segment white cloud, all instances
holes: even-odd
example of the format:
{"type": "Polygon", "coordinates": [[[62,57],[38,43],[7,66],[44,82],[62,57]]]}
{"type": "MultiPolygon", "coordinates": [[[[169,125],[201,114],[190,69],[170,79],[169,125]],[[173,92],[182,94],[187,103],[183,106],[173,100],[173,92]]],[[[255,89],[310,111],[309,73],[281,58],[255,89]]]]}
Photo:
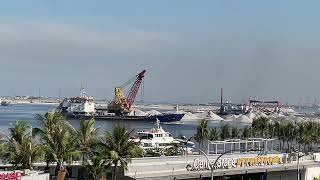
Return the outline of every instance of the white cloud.
{"type": "Polygon", "coordinates": [[[26,23],[6,23],[0,25],[0,57],[6,57],[15,59],[41,57],[41,58],[60,57],[91,57],[110,56],[124,54],[129,55],[132,53],[142,52],[155,47],[164,42],[170,41],[168,34],[156,32],[152,32],[134,29],[115,32],[116,31],[100,32],[88,27],[70,26],[72,25],[37,22],[28,22],[26,23]]]}

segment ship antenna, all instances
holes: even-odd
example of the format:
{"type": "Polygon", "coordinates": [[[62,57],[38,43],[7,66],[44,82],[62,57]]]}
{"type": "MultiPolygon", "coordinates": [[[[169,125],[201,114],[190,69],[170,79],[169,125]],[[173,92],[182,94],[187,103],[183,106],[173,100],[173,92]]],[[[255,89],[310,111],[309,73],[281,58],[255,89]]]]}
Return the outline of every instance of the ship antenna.
{"type": "Polygon", "coordinates": [[[160,121],[157,117],[156,120],[157,129],[160,129],[160,121]]]}
{"type": "Polygon", "coordinates": [[[85,97],[86,95],[86,93],[83,85],[81,85],[81,88],[80,93],[81,97],[85,97]]]}

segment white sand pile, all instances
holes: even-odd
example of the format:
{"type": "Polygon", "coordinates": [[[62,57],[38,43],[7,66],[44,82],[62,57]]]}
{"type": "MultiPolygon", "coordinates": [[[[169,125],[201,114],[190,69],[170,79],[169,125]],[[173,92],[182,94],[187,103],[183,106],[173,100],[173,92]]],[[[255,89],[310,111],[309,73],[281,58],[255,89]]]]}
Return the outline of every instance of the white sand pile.
{"type": "Polygon", "coordinates": [[[211,111],[206,111],[208,112],[198,113],[195,114],[198,118],[199,119],[216,120],[225,120],[211,111]]]}
{"type": "Polygon", "coordinates": [[[296,112],[296,111],[290,108],[282,108],[281,111],[282,112],[286,114],[295,114],[296,112]]]}
{"type": "Polygon", "coordinates": [[[211,111],[210,111],[207,116],[208,119],[211,120],[220,120],[218,121],[225,120],[219,116],[211,111]]]}
{"type": "Polygon", "coordinates": [[[252,123],[252,119],[251,119],[245,115],[241,115],[234,120],[235,122],[246,123],[252,123]]]}
{"type": "Polygon", "coordinates": [[[260,111],[256,112],[255,116],[256,114],[256,118],[261,117],[268,117],[266,114],[260,111]]]}
{"type": "Polygon", "coordinates": [[[246,115],[248,118],[254,120],[252,119],[256,118],[257,115],[255,113],[251,112],[250,112],[247,114],[246,115]]]}
{"type": "Polygon", "coordinates": [[[146,113],[138,109],[133,109],[129,114],[129,116],[135,116],[133,115],[138,116],[145,116],[146,114],[146,113]]]}
{"type": "Polygon", "coordinates": [[[271,119],[279,119],[277,118],[287,117],[282,113],[275,113],[271,115],[268,117],[271,119]]]}
{"type": "Polygon", "coordinates": [[[144,112],[146,113],[146,115],[152,116],[156,115],[160,115],[163,113],[159,113],[161,112],[155,110],[151,110],[151,111],[144,112]]]}
{"type": "Polygon", "coordinates": [[[308,121],[308,118],[304,117],[290,116],[283,116],[285,117],[272,118],[273,121],[285,122],[286,123],[290,122],[295,123],[308,121]]]}
{"type": "Polygon", "coordinates": [[[190,112],[186,112],[188,113],[185,113],[184,118],[183,116],[182,121],[198,120],[200,118],[194,114],[190,112]]]}

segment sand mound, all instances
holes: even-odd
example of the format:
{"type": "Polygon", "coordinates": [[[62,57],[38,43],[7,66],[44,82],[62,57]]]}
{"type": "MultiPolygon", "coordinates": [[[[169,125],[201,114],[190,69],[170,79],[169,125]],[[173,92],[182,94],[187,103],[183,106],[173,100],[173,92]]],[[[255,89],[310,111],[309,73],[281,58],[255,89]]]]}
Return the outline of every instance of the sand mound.
{"type": "Polygon", "coordinates": [[[138,109],[133,109],[129,114],[129,116],[145,116],[146,114],[146,113],[138,109]]]}
{"type": "Polygon", "coordinates": [[[198,119],[216,120],[224,120],[224,119],[214,113],[210,111],[207,112],[194,114],[198,117],[198,119]]]}
{"type": "Polygon", "coordinates": [[[190,112],[186,112],[188,113],[185,113],[184,118],[183,116],[182,121],[187,120],[197,120],[200,118],[194,114],[190,112]]]}
{"type": "Polygon", "coordinates": [[[253,120],[248,117],[245,115],[241,115],[234,120],[235,122],[248,123],[252,123],[253,120]]]}
{"type": "Polygon", "coordinates": [[[263,112],[259,111],[258,112],[257,111],[255,115],[257,116],[254,118],[263,117],[269,117],[263,112]]]}
{"type": "Polygon", "coordinates": [[[144,112],[146,113],[146,115],[152,116],[156,115],[160,115],[163,113],[159,113],[161,112],[155,110],[151,110],[151,111],[144,112]]]}
{"type": "Polygon", "coordinates": [[[296,111],[290,108],[282,108],[281,111],[282,112],[286,114],[292,114],[296,113],[296,111]]]}
{"type": "Polygon", "coordinates": [[[254,120],[252,119],[256,118],[257,115],[255,113],[251,112],[250,112],[247,114],[246,115],[248,118],[254,120]]]}
{"type": "Polygon", "coordinates": [[[225,120],[216,114],[210,111],[208,114],[209,121],[210,120],[225,120]]]}

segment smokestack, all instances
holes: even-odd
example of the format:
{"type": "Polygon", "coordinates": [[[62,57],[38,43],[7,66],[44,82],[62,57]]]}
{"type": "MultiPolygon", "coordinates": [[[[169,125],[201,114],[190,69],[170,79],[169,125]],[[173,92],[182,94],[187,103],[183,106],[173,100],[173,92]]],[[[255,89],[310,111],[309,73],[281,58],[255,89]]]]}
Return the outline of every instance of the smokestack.
{"type": "Polygon", "coordinates": [[[223,88],[221,88],[221,92],[220,96],[221,100],[220,98],[221,108],[223,105],[223,88]]]}

